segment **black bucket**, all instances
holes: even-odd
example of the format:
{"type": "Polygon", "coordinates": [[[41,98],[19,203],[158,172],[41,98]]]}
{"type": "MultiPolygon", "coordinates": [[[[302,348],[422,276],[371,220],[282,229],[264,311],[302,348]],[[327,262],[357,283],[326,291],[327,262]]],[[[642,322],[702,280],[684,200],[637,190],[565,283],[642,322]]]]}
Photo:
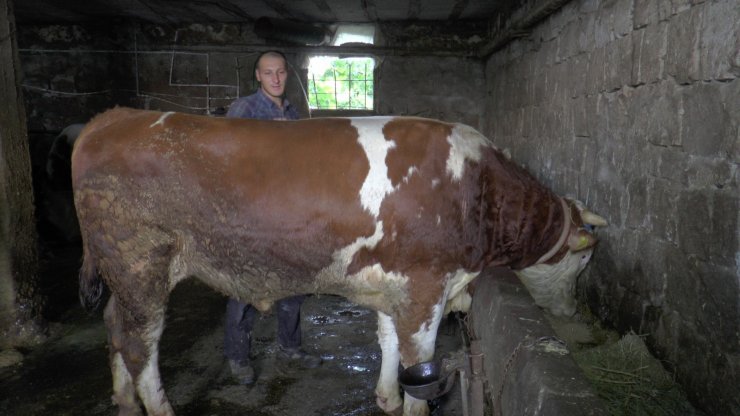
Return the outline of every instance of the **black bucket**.
{"type": "Polygon", "coordinates": [[[449,392],[454,384],[455,376],[455,371],[446,371],[440,363],[432,361],[417,364],[407,368],[400,373],[399,378],[399,382],[404,391],[415,398],[425,400],[431,400],[439,397],[449,392]]]}

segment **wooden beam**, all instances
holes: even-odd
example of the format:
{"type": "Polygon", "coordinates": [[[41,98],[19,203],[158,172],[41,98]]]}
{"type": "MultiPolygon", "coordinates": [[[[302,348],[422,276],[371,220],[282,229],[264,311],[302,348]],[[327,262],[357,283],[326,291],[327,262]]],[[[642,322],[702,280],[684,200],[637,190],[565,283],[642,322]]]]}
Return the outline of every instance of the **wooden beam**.
{"type": "Polygon", "coordinates": [[[448,17],[448,20],[458,20],[468,5],[470,0],[456,0],[452,9],[448,17]]]}
{"type": "Polygon", "coordinates": [[[376,22],[379,20],[378,17],[376,5],[374,0],[361,0],[361,5],[364,12],[369,21],[376,22]]]}
{"type": "Polygon", "coordinates": [[[0,0],[0,103],[0,188],[0,333],[10,335],[9,345],[22,345],[25,337],[32,339],[37,335],[34,321],[40,317],[42,302],[38,285],[38,262],[31,168],[25,109],[22,90],[20,86],[21,63],[18,54],[16,28],[12,0],[0,0]]]}
{"type": "Polygon", "coordinates": [[[417,20],[418,20],[420,15],[421,9],[421,0],[410,0],[409,3],[407,15],[407,19],[412,21],[417,20]]]}
{"type": "Polygon", "coordinates": [[[480,48],[479,52],[479,56],[484,58],[501,49],[514,39],[528,35],[530,30],[538,23],[546,18],[569,2],[571,0],[545,0],[537,4],[523,17],[509,24],[495,37],[480,48]]]}
{"type": "Polygon", "coordinates": [[[325,0],[313,0],[313,2],[322,14],[326,17],[325,21],[330,21],[332,22],[337,21],[337,17],[332,9],[325,0]]]}

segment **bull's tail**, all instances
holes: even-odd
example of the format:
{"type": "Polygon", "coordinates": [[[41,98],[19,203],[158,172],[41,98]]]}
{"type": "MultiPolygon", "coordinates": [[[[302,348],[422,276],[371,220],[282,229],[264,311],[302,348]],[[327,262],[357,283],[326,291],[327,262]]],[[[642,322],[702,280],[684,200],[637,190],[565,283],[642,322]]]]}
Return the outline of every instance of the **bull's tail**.
{"type": "Polygon", "coordinates": [[[94,258],[85,247],[83,261],[79,276],[79,296],[82,306],[89,311],[94,311],[99,307],[103,294],[105,286],[94,258]]]}

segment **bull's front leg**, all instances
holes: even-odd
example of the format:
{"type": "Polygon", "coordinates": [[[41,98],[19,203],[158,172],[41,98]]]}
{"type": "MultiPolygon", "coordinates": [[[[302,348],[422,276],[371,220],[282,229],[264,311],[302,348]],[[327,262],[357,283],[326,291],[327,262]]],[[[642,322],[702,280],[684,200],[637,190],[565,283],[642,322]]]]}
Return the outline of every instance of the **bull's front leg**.
{"type": "Polygon", "coordinates": [[[396,329],[391,317],[381,312],[378,312],[378,338],[382,353],[382,360],[380,376],[375,390],[377,405],[384,411],[389,414],[400,414],[403,402],[399,394],[398,371],[398,367],[400,359],[396,329]]]}

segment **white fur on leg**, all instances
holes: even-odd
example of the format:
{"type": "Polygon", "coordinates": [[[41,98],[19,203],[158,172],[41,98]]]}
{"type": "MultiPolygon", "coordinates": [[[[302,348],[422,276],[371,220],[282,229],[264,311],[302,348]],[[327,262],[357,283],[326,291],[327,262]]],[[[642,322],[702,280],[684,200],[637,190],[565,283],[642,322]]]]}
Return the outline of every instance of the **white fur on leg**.
{"type": "Polygon", "coordinates": [[[120,409],[133,414],[141,414],[139,410],[139,405],[135,395],[135,390],[132,378],[126,367],[120,352],[116,352],[111,360],[111,366],[113,378],[113,394],[112,399],[114,403],[118,405],[120,409]]]}
{"type": "Polygon", "coordinates": [[[412,339],[417,352],[417,357],[405,357],[404,361],[407,362],[415,358],[417,363],[431,360],[434,356],[436,338],[439,325],[444,311],[447,298],[447,291],[438,303],[433,306],[432,315],[429,320],[422,323],[418,331],[412,335],[412,339]]]}
{"type": "Polygon", "coordinates": [[[382,353],[382,359],[381,370],[376,390],[377,403],[380,408],[386,412],[390,413],[397,409],[403,404],[399,394],[398,373],[398,368],[400,357],[398,346],[398,339],[394,323],[390,317],[382,312],[378,312],[378,338],[382,353]]]}
{"type": "Polygon", "coordinates": [[[426,400],[416,399],[407,393],[404,395],[403,412],[403,416],[429,416],[429,408],[426,400]]]}
{"type": "Polygon", "coordinates": [[[164,392],[161,381],[158,365],[158,343],[163,330],[163,318],[160,318],[153,326],[149,328],[148,335],[149,335],[145,341],[148,347],[148,360],[136,383],[138,392],[149,415],[164,416],[174,416],[174,412],[164,392]]]}

